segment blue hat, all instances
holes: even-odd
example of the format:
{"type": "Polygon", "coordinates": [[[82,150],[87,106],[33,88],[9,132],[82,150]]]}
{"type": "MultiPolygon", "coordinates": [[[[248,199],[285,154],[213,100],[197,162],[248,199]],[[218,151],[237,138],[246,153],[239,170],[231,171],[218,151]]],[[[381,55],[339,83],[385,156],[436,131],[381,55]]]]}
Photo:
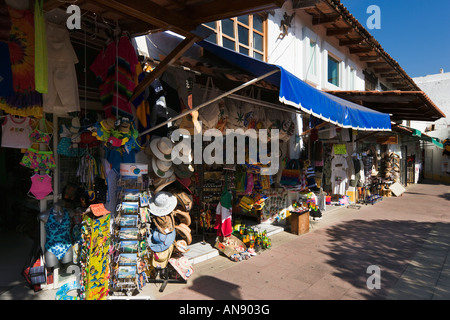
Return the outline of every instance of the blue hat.
{"type": "Polygon", "coordinates": [[[150,248],[153,252],[161,252],[167,250],[173,243],[176,237],[176,231],[174,230],[168,234],[164,234],[160,232],[155,228],[151,233],[147,239],[147,242],[150,248]]]}

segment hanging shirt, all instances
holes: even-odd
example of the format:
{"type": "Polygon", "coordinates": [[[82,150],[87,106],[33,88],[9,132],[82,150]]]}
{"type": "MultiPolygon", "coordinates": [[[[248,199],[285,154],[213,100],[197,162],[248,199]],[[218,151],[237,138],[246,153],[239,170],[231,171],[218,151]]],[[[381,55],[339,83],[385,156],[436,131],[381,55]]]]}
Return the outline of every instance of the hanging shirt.
{"type": "Polygon", "coordinates": [[[4,120],[2,127],[2,135],[1,146],[4,147],[24,149],[28,149],[31,145],[30,132],[31,134],[31,119],[27,117],[20,119],[16,118],[9,114],[4,120]]]}
{"type": "Polygon", "coordinates": [[[117,43],[114,41],[110,42],[104,50],[100,52],[90,67],[96,76],[99,84],[100,98],[107,118],[108,117],[115,116],[117,111],[120,116],[132,117],[132,112],[130,100],[136,85],[135,80],[136,65],[138,61],[136,52],[127,35],[122,35],[117,43]]]}
{"type": "Polygon", "coordinates": [[[332,194],[345,195],[346,189],[346,184],[348,180],[347,173],[347,167],[348,169],[347,161],[345,157],[341,155],[335,155],[332,160],[331,167],[332,172],[331,172],[332,194]]]}

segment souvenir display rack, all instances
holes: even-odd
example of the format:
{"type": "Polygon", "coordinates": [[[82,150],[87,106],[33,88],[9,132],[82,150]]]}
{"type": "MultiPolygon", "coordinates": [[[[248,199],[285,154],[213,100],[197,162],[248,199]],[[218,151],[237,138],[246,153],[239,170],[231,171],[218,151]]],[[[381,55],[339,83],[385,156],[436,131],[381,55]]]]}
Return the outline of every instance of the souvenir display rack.
{"type": "Polygon", "coordinates": [[[119,295],[124,292],[128,295],[132,295],[135,290],[141,290],[145,285],[147,277],[146,272],[148,268],[145,262],[148,254],[146,243],[150,222],[150,217],[148,213],[148,207],[149,193],[148,189],[143,188],[142,178],[121,177],[118,182],[119,191],[117,192],[118,204],[114,221],[112,225],[113,243],[111,255],[112,255],[112,270],[114,270],[112,280],[111,287],[114,294],[119,295]]]}

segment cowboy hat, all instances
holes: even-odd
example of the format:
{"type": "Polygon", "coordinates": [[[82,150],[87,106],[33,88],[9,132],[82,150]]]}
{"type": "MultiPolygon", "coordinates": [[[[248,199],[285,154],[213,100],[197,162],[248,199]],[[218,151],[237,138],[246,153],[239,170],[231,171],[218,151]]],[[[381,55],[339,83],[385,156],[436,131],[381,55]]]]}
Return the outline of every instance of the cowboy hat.
{"type": "Polygon", "coordinates": [[[178,240],[174,242],[175,247],[175,251],[176,250],[181,253],[185,253],[189,251],[191,249],[187,248],[188,245],[186,241],[184,240],[178,240]]]}
{"type": "Polygon", "coordinates": [[[157,228],[161,233],[166,234],[170,233],[174,231],[175,222],[173,213],[169,214],[164,216],[154,216],[153,215],[152,220],[157,228]]]}
{"type": "Polygon", "coordinates": [[[159,268],[163,269],[166,267],[169,260],[172,254],[174,247],[173,242],[165,251],[159,252],[153,252],[152,255],[151,263],[154,268],[159,268]]]}
{"type": "Polygon", "coordinates": [[[182,223],[181,223],[177,225],[176,224],[175,229],[176,233],[186,241],[188,245],[191,244],[192,241],[191,230],[186,224],[182,223]]]}
{"type": "Polygon", "coordinates": [[[150,144],[150,148],[153,154],[154,155],[159,159],[165,161],[171,161],[172,159],[172,154],[173,144],[171,140],[169,138],[165,137],[162,137],[151,140],[150,144]]]}
{"type": "Polygon", "coordinates": [[[155,188],[155,193],[157,193],[159,192],[167,186],[175,181],[176,181],[176,179],[175,175],[172,175],[167,178],[160,178],[152,179],[153,181],[152,183],[155,188]]]}
{"type": "Polygon", "coordinates": [[[176,218],[182,223],[183,223],[188,226],[191,224],[191,219],[189,213],[181,210],[175,209],[173,212],[176,218]]]}
{"type": "Polygon", "coordinates": [[[154,172],[158,177],[163,178],[167,178],[172,175],[174,171],[172,167],[172,162],[168,161],[164,161],[154,157],[152,159],[152,168],[154,172]]]}
{"type": "Polygon", "coordinates": [[[168,214],[172,212],[175,208],[177,204],[177,198],[172,194],[168,192],[162,191],[160,191],[153,196],[149,202],[149,209],[151,213],[152,214],[156,216],[163,216],[168,214]]]}
{"type": "Polygon", "coordinates": [[[192,196],[188,195],[187,193],[183,191],[184,192],[175,192],[173,193],[176,197],[178,201],[178,203],[181,207],[182,211],[189,211],[191,210],[193,205],[193,201],[192,196]]]}
{"type": "Polygon", "coordinates": [[[187,189],[187,190],[191,195],[192,193],[192,192],[189,187],[191,185],[191,181],[192,182],[190,178],[182,178],[176,177],[176,179],[181,185],[182,186],[187,189]]]}
{"type": "Polygon", "coordinates": [[[153,229],[149,236],[147,238],[147,243],[152,252],[162,252],[166,250],[172,245],[175,240],[176,236],[176,234],[175,230],[167,234],[160,233],[158,229],[153,229]]]}

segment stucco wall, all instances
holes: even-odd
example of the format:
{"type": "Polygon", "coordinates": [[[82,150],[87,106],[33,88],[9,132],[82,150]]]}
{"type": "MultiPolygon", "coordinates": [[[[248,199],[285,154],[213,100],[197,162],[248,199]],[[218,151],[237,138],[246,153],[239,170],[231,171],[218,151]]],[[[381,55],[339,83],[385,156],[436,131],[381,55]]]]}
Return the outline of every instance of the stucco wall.
{"type": "Polygon", "coordinates": [[[269,14],[268,21],[268,30],[267,49],[268,63],[280,65],[301,79],[313,85],[318,89],[327,90],[364,90],[364,78],[363,71],[365,64],[356,59],[349,54],[349,48],[338,46],[338,40],[326,36],[326,29],[322,26],[312,26],[312,17],[300,9],[294,12],[290,1],[284,3],[282,8],[274,11],[274,14],[269,14]],[[339,88],[328,82],[327,70],[328,64],[328,53],[341,61],[340,66],[340,83],[339,88]],[[310,39],[317,43],[317,76],[312,75],[309,68],[310,58],[310,39]],[[284,18],[285,12],[289,16],[296,13],[291,21],[286,35],[280,36],[283,32],[280,29],[281,22],[284,18]],[[352,67],[355,71],[354,85],[351,87],[350,72],[352,67]]]}

